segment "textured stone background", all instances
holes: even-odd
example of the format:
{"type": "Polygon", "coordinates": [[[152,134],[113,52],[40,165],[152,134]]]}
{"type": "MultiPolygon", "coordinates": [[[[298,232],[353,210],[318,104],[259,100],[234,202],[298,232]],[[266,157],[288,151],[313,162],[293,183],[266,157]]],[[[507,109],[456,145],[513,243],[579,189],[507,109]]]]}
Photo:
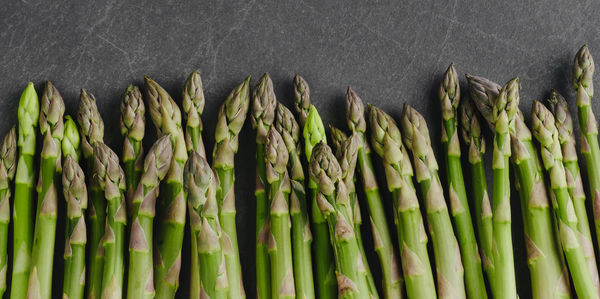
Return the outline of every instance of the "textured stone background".
{"type": "MultiPolygon", "coordinates": [[[[378,105],[398,118],[403,102],[409,102],[427,116],[434,144],[438,144],[440,120],[436,91],[442,73],[450,62],[454,62],[460,75],[466,72],[485,76],[502,83],[515,76],[522,78],[521,107],[528,116],[532,99],[543,99],[551,88],[556,88],[571,100],[574,94],[570,88],[571,67],[574,53],[586,42],[596,56],[600,50],[598,36],[600,5],[591,1],[523,1],[511,4],[507,1],[461,3],[457,1],[416,1],[399,4],[395,1],[172,1],[57,1],[6,1],[0,11],[0,103],[1,135],[16,122],[16,110],[19,94],[28,81],[34,81],[40,93],[44,80],[51,80],[61,91],[70,114],[75,114],[80,87],[96,95],[106,126],[106,142],[119,153],[121,145],[118,123],[120,96],[128,84],[143,84],[143,75],[149,75],[161,84],[179,101],[182,85],[188,73],[197,68],[202,71],[207,101],[204,117],[206,146],[212,148],[217,107],[233,87],[250,73],[255,80],[266,71],[272,75],[279,101],[290,105],[292,76],[296,73],[303,75],[311,85],[312,99],[327,123],[343,126],[344,93],[347,85],[352,85],[365,101],[378,105]]],[[[254,134],[248,124],[242,133],[237,164],[237,195],[240,244],[246,289],[251,298],[254,293],[254,198],[254,134]]],[[[520,295],[529,298],[528,275],[525,261],[518,201],[514,198],[514,233],[520,295]]],[[[62,241],[58,238],[54,294],[59,298],[61,290],[62,241]]],[[[188,267],[182,273],[181,298],[187,293],[188,267]]],[[[57,235],[62,238],[64,230],[59,227],[57,235]]],[[[376,259],[370,260],[376,274],[376,259]]],[[[154,134],[150,133],[148,138],[151,143],[154,134]]],[[[597,112],[600,105],[593,103],[597,112]]]]}

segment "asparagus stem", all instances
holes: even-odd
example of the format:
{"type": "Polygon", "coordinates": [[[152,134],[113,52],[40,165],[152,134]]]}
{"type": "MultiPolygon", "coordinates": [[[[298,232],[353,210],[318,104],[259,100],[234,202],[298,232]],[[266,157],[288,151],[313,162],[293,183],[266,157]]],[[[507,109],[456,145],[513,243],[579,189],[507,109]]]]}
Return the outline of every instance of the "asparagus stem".
{"type": "Polygon", "coordinates": [[[237,237],[234,180],[234,156],[238,149],[238,136],[245,121],[250,102],[250,89],[249,85],[250,77],[248,77],[231,92],[220,108],[215,133],[215,146],[213,152],[213,166],[219,179],[219,187],[217,191],[217,200],[219,208],[219,219],[221,224],[223,245],[231,298],[245,298],[245,292],[243,287],[237,237]]]}
{"type": "MultiPolygon", "coordinates": [[[[200,72],[195,69],[189,76],[184,85],[182,96],[182,106],[184,112],[183,116],[186,121],[186,129],[185,133],[186,147],[189,155],[195,151],[203,157],[206,157],[205,149],[202,137],[202,133],[203,127],[201,117],[205,104],[205,100],[200,72]]],[[[199,232],[201,228],[201,222],[191,220],[200,218],[188,202],[188,211],[190,219],[192,240],[191,244],[190,275],[190,298],[198,298],[200,295],[200,279],[199,277],[200,271],[198,263],[197,244],[195,237],[199,232]]]]}
{"type": "Polygon", "coordinates": [[[96,143],[94,150],[94,157],[95,179],[98,185],[103,192],[106,202],[106,218],[105,235],[103,236],[101,245],[105,253],[102,281],[102,298],[121,298],[123,291],[124,262],[125,240],[125,228],[127,221],[126,201],[124,196],[125,188],[125,176],[123,171],[119,164],[118,156],[109,147],[102,143],[96,143]]]}
{"type": "Polygon", "coordinates": [[[458,243],[453,231],[452,226],[437,171],[438,167],[432,150],[427,126],[422,115],[405,103],[401,125],[405,145],[412,152],[416,175],[416,179],[421,191],[421,195],[425,200],[428,221],[433,243],[438,281],[438,297],[443,298],[451,296],[466,297],[464,283],[464,271],[461,261],[458,243]]]}
{"type": "Polygon", "coordinates": [[[584,253],[579,241],[577,224],[578,220],[575,214],[572,200],[569,196],[562,158],[562,153],[558,136],[558,132],[554,123],[554,118],[549,110],[538,101],[534,101],[532,112],[532,125],[534,135],[540,144],[542,160],[549,177],[554,197],[553,203],[558,223],[560,240],[564,251],[577,295],[581,298],[599,298],[598,291],[595,286],[590,272],[585,259],[584,253]]]}
{"type": "Polygon", "coordinates": [[[315,146],[310,162],[309,171],[312,181],[318,182],[317,201],[317,206],[321,211],[327,222],[334,253],[338,286],[339,298],[367,298],[370,292],[365,275],[360,274],[365,266],[362,262],[353,226],[353,219],[348,192],[342,178],[341,167],[328,146],[321,142],[315,146]]]}
{"type": "Polygon", "coordinates": [[[445,73],[439,91],[439,97],[441,102],[442,120],[442,144],[446,162],[446,171],[448,190],[448,195],[452,217],[454,221],[461,254],[462,262],[464,266],[466,291],[469,298],[488,298],[483,277],[482,268],[467,198],[464,182],[461,161],[461,153],[458,132],[457,109],[460,102],[460,87],[457,73],[452,63],[445,73]]]}
{"type": "Polygon", "coordinates": [[[304,171],[300,160],[301,146],[299,139],[300,129],[291,111],[281,104],[277,104],[277,109],[276,118],[274,126],[281,135],[286,145],[289,155],[287,168],[290,179],[292,191],[290,195],[290,213],[292,225],[292,247],[293,263],[296,298],[300,298],[311,299],[315,298],[311,251],[312,235],[310,229],[308,214],[308,205],[306,197],[304,171]]]}
{"type": "MultiPolygon", "coordinates": [[[[64,256],[65,260],[63,290],[63,298],[84,298],[85,276],[85,250],[87,239],[86,223],[84,217],[84,212],[88,205],[87,190],[85,183],[85,176],[74,155],[67,155],[63,167],[62,182],[64,198],[67,204],[67,231],[64,256]]],[[[65,127],[65,134],[67,134],[67,121],[65,127]]],[[[66,151],[63,145],[63,152],[67,152],[66,151]]]]}
{"type": "Polygon", "coordinates": [[[143,170],[144,157],[142,143],[145,133],[145,108],[140,90],[137,86],[129,85],[126,90],[122,98],[120,108],[121,112],[120,123],[121,133],[123,137],[123,149],[122,153],[123,167],[126,178],[126,193],[128,211],[128,215],[131,216],[133,206],[132,201],[141,177],[143,170]]]}
{"type": "Polygon", "coordinates": [[[550,98],[548,101],[551,107],[558,133],[558,137],[561,147],[568,191],[573,203],[576,215],[578,220],[577,227],[580,234],[578,235],[594,284],[598,286],[598,270],[596,264],[596,259],[590,229],[585,200],[586,198],[582,181],[575,144],[576,144],[573,132],[573,122],[568,108],[568,104],[562,96],[553,90],[550,98]]]}
{"type": "Polygon", "coordinates": [[[0,147],[0,298],[4,295],[7,287],[6,274],[8,271],[8,236],[10,217],[10,208],[11,186],[16,170],[17,148],[16,128],[13,126],[5,136],[0,147]]]}
{"type": "Polygon", "coordinates": [[[189,200],[189,206],[196,211],[197,218],[192,218],[192,221],[200,222],[200,229],[191,241],[197,243],[197,251],[199,266],[199,292],[208,298],[228,298],[229,294],[229,287],[223,251],[221,244],[221,229],[218,214],[218,206],[216,198],[216,190],[218,187],[218,180],[213,170],[209,165],[205,158],[196,152],[192,150],[184,171],[184,185],[185,191],[189,200]]]}
{"type": "Polygon", "coordinates": [[[159,186],[160,182],[165,176],[171,164],[173,152],[170,137],[166,135],[157,140],[148,152],[145,158],[142,175],[133,197],[131,208],[131,223],[129,245],[129,268],[127,293],[127,297],[131,299],[142,298],[153,298],[155,293],[153,276],[153,223],[156,212],[155,206],[159,191],[159,186]]]}
{"type": "Polygon", "coordinates": [[[271,298],[271,280],[268,249],[269,211],[269,202],[267,198],[268,188],[266,179],[265,160],[265,144],[269,130],[274,120],[275,110],[277,103],[273,89],[273,84],[267,73],[259,81],[253,92],[253,96],[251,116],[252,125],[256,132],[256,185],[255,189],[256,205],[256,281],[258,298],[265,299],[271,298]]]}
{"type": "Polygon", "coordinates": [[[88,214],[89,238],[87,244],[88,249],[86,281],[88,298],[101,298],[103,268],[104,264],[104,251],[101,245],[101,241],[104,234],[106,211],[106,205],[104,194],[93,177],[95,176],[94,163],[94,156],[93,149],[96,144],[103,142],[104,130],[104,124],[97,107],[95,97],[82,89],[81,91],[79,107],[77,119],[79,125],[81,140],[81,147],[86,163],[86,168],[88,175],[87,181],[88,197],[88,214]]]}
{"type": "Polygon", "coordinates": [[[11,289],[10,298],[19,299],[26,297],[31,266],[31,252],[33,240],[34,208],[35,189],[34,185],[35,173],[34,156],[36,152],[36,136],[39,113],[39,100],[33,85],[30,81],[20,97],[18,112],[18,159],[15,180],[15,193],[13,205],[13,262],[11,280],[11,289]]]}
{"type": "Polygon", "coordinates": [[[154,280],[157,298],[174,298],[179,285],[179,276],[181,265],[181,252],[184,235],[186,201],[183,192],[183,169],[187,159],[187,154],[184,136],[181,124],[181,113],[177,105],[170,96],[158,83],[146,76],[145,78],[147,98],[150,115],[159,136],[170,135],[173,149],[173,156],[158,203],[159,221],[154,264],[154,280]]]}
{"type": "Polygon", "coordinates": [[[389,191],[393,193],[394,217],[397,230],[402,264],[408,298],[436,298],[436,291],[431,267],[427,249],[427,237],[415,189],[412,182],[413,172],[408,155],[402,141],[402,136],[394,120],[383,111],[373,106],[369,106],[369,120],[371,131],[371,144],[374,150],[381,158],[383,162],[389,191]]]}
{"type": "Polygon", "coordinates": [[[41,101],[41,107],[39,121],[40,130],[44,139],[41,154],[41,161],[38,188],[38,198],[32,255],[32,264],[27,297],[32,298],[52,298],[52,275],[56,229],[59,175],[61,171],[61,143],[64,133],[63,115],[65,107],[62,98],[57,90],[48,80],[41,101]]]}

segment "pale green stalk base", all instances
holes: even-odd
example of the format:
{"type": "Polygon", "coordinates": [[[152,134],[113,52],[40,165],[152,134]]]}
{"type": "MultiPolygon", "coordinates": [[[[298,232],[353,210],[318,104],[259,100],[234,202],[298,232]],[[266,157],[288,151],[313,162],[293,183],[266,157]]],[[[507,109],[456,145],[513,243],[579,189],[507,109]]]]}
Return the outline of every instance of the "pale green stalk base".
{"type": "Polygon", "coordinates": [[[313,269],[315,272],[315,279],[317,298],[332,299],[337,298],[337,282],[335,274],[335,266],[333,263],[333,252],[331,246],[328,226],[316,202],[316,184],[309,180],[309,191],[311,196],[312,208],[312,230],[314,239],[313,244],[313,269]]]}
{"type": "Polygon", "coordinates": [[[117,210],[127,208],[121,206],[126,201],[122,201],[120,197],[115,199],[109,199],[107,207],[107,225],[113,230],[114,238],[110,241],[104,240],[102,245],[104,248],[105,253],[102,282],[102,298],[121,298],[123,292],[124,264],[125,240],[125,223],[116,219],[117,210]]]}
{"type": "Polygon", "coordinates": [[[257,298],[262,299],[266,299],[271,298],[271,272],[269,256],[267,246],[268,224],[269,207],[266,195],[266,185],[265,171],[264,144],[257,143],[256,156],[256,173],[257,177],[255,193],[256,201],[256,276],[257,298]]]}
{"type": "Polygon", "coordinates": [[[89,202],[90,206],[88,209],[89,237],[88,246],[88,258],[87,267],[88,271],[86,274],[87,297],[91,299],[97,299],[101,298],[103,269],[104,265],[104,251],[101,245],[101,241],[104,235],[105,228],[106,208],[106,204],[103,192],[91,183],[89,190],[89,202]],[[95,211],[91,213],[90,211],[95,211]]]}
{"type": "Polygon", "coordinates": [[[153,234],[153,225],[154,217],[149,215],[144,215],[140,214],[137,218],[144,233],[144,237],[148,246],[148,250],[140,251],[129,249],[129,265],[127,298],[132,299],[149,299],[154,298],[154,286],[148,286],[149,282],[153,283],[153,277],[149,277],[153,275],[153,258],[152,254],[153,234]]]}

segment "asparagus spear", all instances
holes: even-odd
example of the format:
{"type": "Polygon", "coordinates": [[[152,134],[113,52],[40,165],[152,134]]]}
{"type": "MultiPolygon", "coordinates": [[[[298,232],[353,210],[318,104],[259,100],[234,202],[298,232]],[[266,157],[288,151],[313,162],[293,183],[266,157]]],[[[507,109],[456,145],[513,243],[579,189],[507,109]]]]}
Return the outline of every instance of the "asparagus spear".
{"type": "Polygon", "coordinates": [[[126,90],[122,98],[120,108],[121,112],[120,123],[121,133],[124,139],[123,144],[122,158],[124,171],[126,176],[127,191],[128,215],[131,215],[133,207],[132,203],[133,197],[139,183],[140,178],[142,174],[144,157],[142,143],[145,133],[145,108],[140,90],[137,86],[129,85],[126,90]]]}
{"type": "Polygon", "coordinates": [[[122,294],[124,269],[125,231],[125,227],[127,222],[126,205],[124,194],[125,188],[125,175],[119,164],[118,156],[107,146],[103,143],[97,143],[94,147],[94,157],[95,179],[99,187],[104,193],[106,204],[106,219],[105,234],[103,237],[101,245],[105,254],[102,281],[102,298],[121,298],[122,294]]]}
{"type": "Polygon", "coordinates": [[[145,158],[142,175],[133,197],[131,208],[131,223],[129,245],[129,268],[127,293],[127,297],[131,299],[138,298],[153,298],[155,291],[153,277],[153,223],[156,210],[155,206],[159,191],[159,183],[165,176],[171,164],[173,154],[170,136],[166,135],[157,140],[151,148],[145,158]]]}
{"type": "Polygon", "coordinates": [[[215,133],[215,144],[213,152],[213,166],[217,174],[220,183],[217,192],[217,200],[219,208],[219,220],[221,224],[224,253],[231,298],[245,298],[245,292],[243,287],[241,269],[238,248],[237,234],[235,218],[236,214],[234,183],[235,178],[234,171],[234,156],[238,149],[238,137],[246,118],[250,102],[250,75],[231,92],[220,108],[215,133]]]}
{"type": "MultiPolygon", "coordinates": [[[[573,70],[573,85],[577,95],[576,100],[578,115],[581,141],[580,150],[584,157],[586,165],[589,188],[589,194],[593,201],[593,211],[600,211],[600,148],[598,144],[598,126],[591,105],[591,99],[593,96],[593,75],[595,67],[594,62],[586,44],[578,52],[575,58],[573,70]]],[[[594,212],[594,222],[597,239],[600,240],[600,213],[594,212]]],[[[598,282],[596,279],[595,284],[598,289],[598,282]]]]}
{"type": "Polygon", "coordinates": [[[271,297],[271,280],[268,249],[269,211],[269,202],[267,198],[268,194],[265,165],[265,144],[269,130],[274,120],[277,101],[273,89],[273,84],[268,74],[265,74],[259,81],[253,92],[253,96],[251,116],[251,123],[256,132],[256,185],[255,189],[256,205],[256,281],[258,298],[267,299],[271,297]]]}
{"type": "Polygon", "coordinates": [[[465,280],[467,295],[471,298],[488,298],[483,277],[481,262],[476,241],[464,183],[461,162],[461,153],[458,135],[457,109],[460,101],[460,87],[457,73],[452,63],[446,71],[442,80],[439,91],[439,97],[441,102],[442,120],[442,142],[446,163],[446,172],[449,198],[452,217],[455,225],[463,264],[465,269],[465,280]]]}
{"type": "Polygon", "coordinates": [[[272,289],[271,298],[295,298],[295,286],[293,272],[293,267],[290,225],[289,196],[291,190],[288,173],[286,168],[289,157],[288,151],[283,139],[275,128],[270,128],[265,142],[264,155],[266,179],[269,185],[268,199],[270,207],[269,212],[269,224],[270,234],[269,238],[268,251],[270,259],[272,289]]]}
{"type": "Polygon", "coordinates": [[[598,286],[598,271],[596,265],[596,258],[594,252],[594,246],[592,240],[585,202],[586,197],[580,172],[575,144],[576,144],[573,132],[573,124],[571,115],[568,109],[568,103],[560,94],[553,90],[550,99],[548,100],[554,117],[562,152],[568,191],[571,197],[578,221],[577,227],[579,232],[578,236],[593,280],[595,285],[598,286]]]}
{"type": "MultiPolygon", "coordinates": [[[[85,182],[85,176],[81,168],[73,155],[67,155],[64,162],[63,167],[62,181],[64,197],[67,204],[67,232],[65,246],[65,260],[63,290],[63,298],[84,298],[85,276],[85,249],[87,240],[86,223],[84,217],[84,212],[87,207],[87,190],[85,182]]],[[[65,138],[68,130],[66,123],[65,126],[65,138]]],[[[67,150],[63,146],[63,151],[67,150]]]]}
{"type": "Polygon", "coordinates": [[[39,113],[39,100],[33,84],[30,81],[20,97],[18,112],[18,158],[15,182],[15,193],[13,205],[13,262],[11,280],[11,298],[16,299],[26,298],[31,265],[31,252],[33,240],[33,227],[34,195],[35,189],[34,185],[35,175],[34,156],[36,152],[36,136],[39,113]]]}
{"type": "Polygon", "coordinates": [[[438,297],[443,298],[454,296],[465,298],[464,273],[457,240],[454,234],[438,174],[438,166],[432,150],[427,126],[422,115],[405,103],[403,112],[401,125],[404,144],[412,153],[416,174],[416,179],[421,191],[421,195],[425,200],[428,221],[432,237],[438,282],[438,297]]]}
{"type": "Polygon", "coordinates": [[[331,142],[331,147],[338,161],[343,154],[343,147],[344,141],[345,143],[348,138],[348,136],[345,132],[338,128],[332,125],[329,125],[330,136],[331,142]]]}
{"type": "Polygon", "coordinates": [[[62,98],[57,90],[48,80],[41,101],[41,107],[39,121],[40,130],[44,139],[41,154],[40,172],[38,186],[38,198],[32,255],[32,264],[27,297],[32,298],[52,298],[52,274],[56,229],[59,174],[61,170],[61,143],[64,133],[63,115],[65,107],[62,98]]]}
{"type": "Polygon", "coordinates": [[[16,168],[17,151],[16,144],[16,131],[14,125],[5,136],[0,147],[0,297],[2,297],[7,288],[6,274],[8,270],[8,230],[10,219],[10,210],[11,184],[15,174],[16,168]]]}
{"type": "Polygon", "coordinates": [[[565,169],[563,165],[561,148],[556,127],[554,123],[554,118],[549,110],[538,101],[534,101],[532,112],[532,125],[534,135],[539,142],[541,147],[541,155],[544,166],[549,176],[554,198],[553,203],[559,229],[559,238],[565,254],[577,295],[581,298],[599,298],[598,291],[594,285],[590,271],[586,264],[585,257],[577,235],[579,234],[577,226],[578,219],[575,214],[572,200],[569,195],[565,175],[565,169]]]}
{"type": "Polygon", "coordinates": [[[184,185],[185,191],[189,199],[190,206],[195,210],[200,219],[194,220],[199,222],[200,229],[191,242],[197,242],[199,267],[199,293],[208,298],[228,298],[229,294],[229,288],[223,251],[221,244],[221,229],[218,216],[218,207],[216,199],[216,190],[218,187],[218,180],[213,170],[209,165],[205,158],[196,152],[192,150],[184,171],[184,185]]]}
{"type": "Polygon", "coordinates": [[[177,105],[166,91],[152,79],[145,76],[147,100],[150,115],[159,136],[170,135],[173,149],[173,158],[170,165],[158,205],[159,215],[159,222],[154,263],[154,279],[157,298],[174,298],[179,284],[179,275],[181,264],[181,251],[184,234],[186,203],[183,191],[183,169],[187,159],[187,155],[181,121],[181,113],[177,105]]]}
{"type": "Polygon", "coordinates": [[[402,141],[402,136],[394,120],[383,111],[373,106],[369,106],[369,120],[371,131],[371,144],[374,150],[381,158],[384,166],[388,188],[393,194],[394,217],[397,230],[402,264],[408,298],[436,298],[436,291],[427,249],[427,239],[417,196],[412,182],[413,172],[408,155],[402,141]]]}
{"type": "Polygon", "coordinates": [[[371,159],[371,151],[365,136],[367,119],[366,121],[365,116],[364,105],[361,99],[350,86],[346,94],[346,119],[348,126],[358,137],[358,169],[365,196],[369,210],[371,227],[374,235],[374,246],[378,256],[382,270],[384,294],[386,298],[401,298],[403,294],[404,282],[398,267],[398,260],[393,244],[392,246],[391,236],[386,219],[383,204],[371,159]]]}
{"type": "Polygon", "coordinates": [[[296,74],[293,81],[294,97],[294,110],[298,116],[298,120],[302,129],[305,126],[306,120],[310,111],[311,102],[310,101],[310,89],[308,83],[300,75],[296,74]]]}
{"type": "MultiPolygon", "coordinates": [[[[527,244],[528,264],[531,275],[531,290],[534,298],[564,297],[570,297],[570,287],[568,281],[568,276],[561,249],[553,229],[554,225],[551,214],[546,187],[544,183],[541,162],[532,140],[531,132],[527,127],[519,110],[516,112],[514,130],[510,130],[511,138],[511,160],[517,180],[516,186],[519,192],[524,226],[525,243],[527,244]]],[[[480,107],[488,107],[483,110],[492,110],[493,102],[499,93],[501,86],[484,78],[473,76],[468,76],[469,85],[475,90],[481,91],[471,94],[480,107]]],[[[489,123],[493,127],[494,123],[491,119],[489,123]]],[[[491,249],[491,238],[488,244],[491,249]]]]}
{"type": "Polygon", "coordinates": [[[103,142],[104,130],[104,124],[97,107],[95,97],[82,89],[77,117],[80,131],[82,152],[86,162],[86,173],[88,173],[87,183],[89,204],[88,209],[89,238],[87,244],[88,250],[86,282],[88,298],[100,298],[102,287],[102,277],[104,261],[104,251],[101,245],[101,240],[104,234],[106,211],[106,204],[104,195],[94,178],[95,173],[94,166],[94,158],[93,147],[98,143],[103,142]]]}
{"type": "MultiPolygon", "coordinates": [[[[317,182],[313,181],[311,176],[308,182],[309,191],[311,202],[311,221],[313,225],[314,243],[313,242],[314,252],[314,263],[317,298],[337,298],[337,286],[335,272],[335,266],[329,233],[328,226],[325,219],[317,205],[316,196],[318,187],[317,182]]],[[[310,160],[313,147],[320,142],[326,142],[326,138],[322,121],[315,107],[311,105],[303,127],[303,132],[306,162],[310,164],[310,160]]],[[[302,119],[303,111],[299,111],[299,118],[302,119]]],[[[306,96],[308,89],[304,89],[306,96]]],[[[296,100],[303,99],[298,97],[296,100]]],[[[299,87],[294,88],[299,90],[299,87]]]]}
{"type": "Polygon", "coordinates": [[[294,117],[291,111],[281,104],[278,104],[274,127],[281,135],[286,145],[289,155],[287,168],[290,179],[292,191],[290,195],[290,211],[292,226],[292,247],[293,263],[296,298],[301,298],[310,299],[315,298],[312,264],[311,250],[312,236],[310,229],[305,187],[304,183],[305,179],[304,171],[300,160],[301,146],[299,139],[299,126],[294,117]]]}
{"type": "Polygon", "coordinates": [[[309,171],[312,181],[318,182],[317,201],[316,205],[321,211],[327,222],[335,258],[339,298],[367,298],[369,294],[369,287],[365,276],[360,274],[361,268],[366,266],[362,262],[354,229],[349,195],[344,183],[341,178],[341,167],[328,146],[321,142],[314,147],[314,151],[310,161],[309,171]]]}
{"type": "MultiPolygon", "coordinates": [[[[195,151],[202,156],[206,157],[205,149],[202,137],[202,133],[203,127],[201,117],[205,104],[205,100],[200,72],[195,69],[189,76],[184,85],[182,96],[182,107],[184,112],[183,116],[186,121],[185,139],[188,155],[195,151]]],[[[201,228],[201,222],[192,220],[201,218],[190,205],[188,200],[188,211],[190,219],[192,240],[191,245],[191,257],[190,261],[191,265],[190,270],[190,298],[198,298],[200,295],[200,284],[197,247],[197,242],[194,241],[201,228]]]]}

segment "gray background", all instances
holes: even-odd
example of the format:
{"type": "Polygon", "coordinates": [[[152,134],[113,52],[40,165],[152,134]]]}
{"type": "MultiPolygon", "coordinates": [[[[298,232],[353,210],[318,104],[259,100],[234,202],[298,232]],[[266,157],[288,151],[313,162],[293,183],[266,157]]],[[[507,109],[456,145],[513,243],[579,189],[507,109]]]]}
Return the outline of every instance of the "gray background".
{"type": "MultiPolygon", "coordinates": [[[[343,126],[344,93],[347,85],[352,85],[365,101],[380,106],[398,118],[403,101],[409,102],[426,116],[432,131],[433,144],[438,144],[440,119],[436,90],[443,72],[450,62],[454,62],[461,77],[465,72],[486,76],[502,84],[517,75],[522,81],[521,107],[528,116],[532,99],[544,99],[550,87],[556,88],[572,102],[574,94],[569,86],[573,55],[582,44],[588,43],[593,55],[600,51],[598,36],[600,5],[591,1],[557,1],[552,4],[544,1],[475,1],[469,4],[458,1],[419,1],[411,2],[379,1],[269,1],[95,1],[25,1],[4,1],[0,13],[0,134],[16,122],[16,111],[19,95],[28,81],[33,81],[40,92],[44,80],[51,80],[63,94],[69,114],[75,114],[80,87],[96,95],[106,125],[106,140],[111,147],[120,152],[121,142],[118,125],[120,96],[128,84],[143,84],[143,75],[149,75],[166,88],[179,103],[183,81],[193,69],[200,69],[203,77],[207,102],[203,118],[206,126],[205,137],[208,148],[212,148],[214,124],[218,107],[230,90],[248,74],[253,76],[253,85],[263,72],[271,73],[279,101],[290,105],[292,77],[297,72],[310,83],[313,101],[327,123],[343,126]]],[[[247,294],[254,296],[254,198],[254,134],[248,124],[242,132],[237,160],[237,196],[240,245],[247,294]]],[[[529,297],[528,276],[524,255],[518,200],[513,200],[519,291],[524,299],[529,297]]],[[[62,241],[57,239],[56,297],[60,296],[62,241]]],[[[187,291],[188,267],[182,273],[181,298],[187,291]]],[[[370,259],[373,269],[377,272],[376,259],[370,259]]],[[[152,131],[147,139],[150,143],[155,136],[152,131]]],[[[60,227],[57,236],[64,237],[60,227]]]]}

